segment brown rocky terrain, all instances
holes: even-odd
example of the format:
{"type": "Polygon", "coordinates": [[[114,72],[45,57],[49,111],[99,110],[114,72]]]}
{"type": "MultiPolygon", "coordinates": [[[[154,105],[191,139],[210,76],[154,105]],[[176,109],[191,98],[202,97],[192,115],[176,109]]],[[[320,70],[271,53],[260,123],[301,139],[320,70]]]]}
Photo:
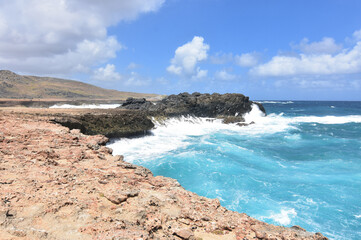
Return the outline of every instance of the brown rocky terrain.
{"type": "Polygon", "coordinates": [[[0,70],[0,100],[7,101],[9,105],[14,102],[8,99],[21,99],[26,100],[26,99],[49,100],[87,100],[91,99],[104,100],[124,100],[129,97],[137,97],[152,98],[157,97],[160,95],[152,94],[128,92],[106,89],[82,82],[71,80],[48,77],[28,76],[17,74],[8,70],[0,70]]]}
{"type": "Polygon", "coordinates": [[[133,110],[115,109],[42,109],[36,108],[14,107],[7,107],[5,108],[0,108],[0,111],[7,112],[20,113],[24,115],[39,117],[45,117],[50,121],[58,123],[71,129],[80,129],[82,133],[93,135],[101,134],[110,137],[128,137],[147,134],[154,126],[153,122],[150,120],[145,112],[133,110]]]}
{"type": "Polygon", "coordinates": [[[219,200],[201,197],[182,188],[176,180],[160,176],[153,176],[148,169],[128,163],[120,156],[112,156],[112,150],[104,146],[108,139],[102,135],[88,136],[75,129],[71,130],[58,124],[52,123],[47,115],[51,110],[44,110],[43,114],[36,112],[11,109],[0,110],[0,239],[136,239],[274,239],[328,239],[319,233],[310,233],[299,227],[286,228],[263,223],[244,214],[230,211],[220,205],[219,200]]]}

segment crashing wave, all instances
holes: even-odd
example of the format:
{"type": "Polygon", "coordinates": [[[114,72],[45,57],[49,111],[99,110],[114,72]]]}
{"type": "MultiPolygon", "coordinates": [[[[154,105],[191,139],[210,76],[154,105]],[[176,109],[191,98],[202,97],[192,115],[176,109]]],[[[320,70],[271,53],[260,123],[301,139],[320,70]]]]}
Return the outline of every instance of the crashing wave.
{"type": "Polygon", "coordinates": [[[125,155],[130,162],[137,159],[153,159],[158,156],[161,156],[171,151],[185,147],[191,144],[191,138],[195,136],[206,136],[215,133],[243,135],[249,137],[256,137],[293,130],[297,130],[298,124],[303,123],[334,124],[342,124],[355,122],[357,123],[361,122],[361,115],[341,116],[309,116],[287,117],[283,113],[277,114],[272,113],[266,116],[254,103],[251,111],[243,116],[246,123],[256,123],[241,127],[234,123],[228,124],[224,124],[221,119],[209,118],[202,118],[186,116],[175,118],[169,118],[162,121],[155,121],[155,129],[151,130],[151,135],[140,138],[126,139],[120,139],[108,145],[114,150],[114,154],[120,154],[125,155]]]}

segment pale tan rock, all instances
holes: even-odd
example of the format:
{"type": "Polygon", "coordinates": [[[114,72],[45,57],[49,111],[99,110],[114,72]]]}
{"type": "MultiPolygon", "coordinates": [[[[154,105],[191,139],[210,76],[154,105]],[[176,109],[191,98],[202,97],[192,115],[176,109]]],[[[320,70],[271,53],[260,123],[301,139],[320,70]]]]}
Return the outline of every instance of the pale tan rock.
{"type": "Polygon", "coordinates": [[[230,211],[222,207],[218,199],[207,199],[185,190],[175,179],[159,176],[154,177],[148,169],[125,162],[122,156],[111,156],[111,150],[103,145],[109,140],[102,136],[88,136],[52,123],[47,119],[46,110],[40,115],[0,110],[0,239],[53,239],[57,240],[74,239],[201,239],[306,239],[321,240],[328,239],[320,234],[315,234],[304,231],[301,227],[286,228],[267,224],[240,213],[230,211]]]}
{"type": "Polygon", "coordinates": [[[177,231],[173,234],[181,238],[182,239],[194,239],[194,235],[192,231],[188,229],[184,229],[177,231]]]}

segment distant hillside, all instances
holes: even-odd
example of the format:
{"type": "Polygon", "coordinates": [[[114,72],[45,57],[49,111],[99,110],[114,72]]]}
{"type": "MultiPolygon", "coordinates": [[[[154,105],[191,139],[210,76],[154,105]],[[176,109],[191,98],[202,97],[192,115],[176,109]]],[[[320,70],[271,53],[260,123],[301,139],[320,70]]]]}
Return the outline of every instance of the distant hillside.
{"type": "Polygon", "coordinates": [[[129,97],[134,97],[155,98],[159,96],[155,94],[147,94],[128,92],[124,92],[113,90],[104,89],[96,86],[77,81],[47,77],[25,76],[19,75],[7,70],[0,70],[0,98],[5,99],[5,98],[18,99],[67,99],[65,100],[80,99],[119,100],[128,98],[129,97]]]}

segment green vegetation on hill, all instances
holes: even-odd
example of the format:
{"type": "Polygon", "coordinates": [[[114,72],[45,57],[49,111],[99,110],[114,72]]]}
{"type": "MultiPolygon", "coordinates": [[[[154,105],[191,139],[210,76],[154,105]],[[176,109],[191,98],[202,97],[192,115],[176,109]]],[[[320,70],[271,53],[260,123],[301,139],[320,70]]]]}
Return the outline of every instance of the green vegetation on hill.
{"type": "Polygon", "coordinates": [[[152,94],[147,94],[128,92],[124,92],[97,87],[93,85],[77,81],[48,77],[26,76],[19,75],[7,70],[0,70],[0,98],[23,99],[83,99],[116,100],[125,99],[129,97],[141,98],[139,97],[148,98],[155,98],[160,95],[152,94]]]}

